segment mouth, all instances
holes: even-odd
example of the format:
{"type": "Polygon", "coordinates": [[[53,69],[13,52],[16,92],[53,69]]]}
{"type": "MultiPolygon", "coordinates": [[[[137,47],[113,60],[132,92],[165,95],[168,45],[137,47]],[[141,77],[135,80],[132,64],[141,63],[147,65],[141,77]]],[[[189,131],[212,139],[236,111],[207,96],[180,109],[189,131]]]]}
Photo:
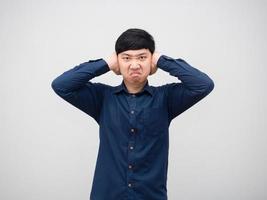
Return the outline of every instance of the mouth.
{"type": "Polygon", "coordinates": [[[138,76],[142,74],[139,72],[133,72],[129,74],[132,76],[138,76]]]}

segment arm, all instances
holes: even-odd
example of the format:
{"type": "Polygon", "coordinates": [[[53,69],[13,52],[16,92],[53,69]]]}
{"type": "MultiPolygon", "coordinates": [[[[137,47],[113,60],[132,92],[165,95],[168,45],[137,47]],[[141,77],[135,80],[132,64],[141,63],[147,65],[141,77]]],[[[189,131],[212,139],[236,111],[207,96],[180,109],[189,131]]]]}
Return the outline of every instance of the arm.
{"type": "Polygon", "coordinates": [[[171,75],[177,77],[182,83],[172,83],[166,85],[166,90],[169,112],[169,117],[170,121],[177,116],[195,104],[206,96],[212,91],[214,87],[214,83],[212,79],[206,74],[188,64],[187,62],[182,59],[174,59],[169,57],[165,55],[161,55],[157,61],[157,67],[167,72],[171,75]]]}
{"type": "Polygon", "coordinates": [[[99,83],[95,83],[89,82],[93,77],[99,76],[107,72],[111,69],[115,72],[115,67],[112,66],[116,65],[113,59],[107,59],[107,61],[103,59],[99,59],[95,60],[90,60],[87,62],[82,63],[67,71],[57,77],[53,80],[51,85],[56,94],[57,94],[65,100],[92,117],[98,122],[103,98],[104,91],[106,87],[106,85],[99,83]]]}

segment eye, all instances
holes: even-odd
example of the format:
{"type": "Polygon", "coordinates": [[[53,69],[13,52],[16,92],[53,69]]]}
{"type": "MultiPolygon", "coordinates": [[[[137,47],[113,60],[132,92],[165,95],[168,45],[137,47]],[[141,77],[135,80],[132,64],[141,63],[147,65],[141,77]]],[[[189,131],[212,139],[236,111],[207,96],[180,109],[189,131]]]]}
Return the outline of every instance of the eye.
{"type": "Polygon", "coordinates": [[[144,56],[140,56],[139,58],[140,60],[144,60],[148,57],[144,56]]]}
{"type": "Polygon", "coordinates": [[[125,61],[128,61],[130,58],[126,56],[121,58],[125,61]]]}

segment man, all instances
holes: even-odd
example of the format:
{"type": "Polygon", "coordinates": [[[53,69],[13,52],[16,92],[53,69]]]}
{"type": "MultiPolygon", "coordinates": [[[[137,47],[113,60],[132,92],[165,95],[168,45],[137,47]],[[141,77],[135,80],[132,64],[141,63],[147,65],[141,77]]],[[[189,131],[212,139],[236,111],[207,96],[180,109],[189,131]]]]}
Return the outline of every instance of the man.
{"type": "Polygon", "coordinates": [[[209,94],[214,89],[214,83],[206,74],[191,66],[182,59],[175,59],[155,52],[154,38],[146,30],[136,29],[128,29],[120,35],[116,42],[115,47],[116,52],[106,59],[89,60],[63,73],[52,82],[52,87],[58,95],[93,118],[99,125],[100,129],[99,134],[100,142],[96,166],[90,198],[92,200],[167,200],[167,179],[169,142],[168,127],[173,119],[209,94]],[[157,68],[161,69],[178,78],[181,82],[166,84],[158,87],[150,86],[146,77],[155,73],[157,68]],[[123,77],[122,83],[115,87],[104,84],[89,82],[93,78],[101,75],[111,70],[123,77]]]}

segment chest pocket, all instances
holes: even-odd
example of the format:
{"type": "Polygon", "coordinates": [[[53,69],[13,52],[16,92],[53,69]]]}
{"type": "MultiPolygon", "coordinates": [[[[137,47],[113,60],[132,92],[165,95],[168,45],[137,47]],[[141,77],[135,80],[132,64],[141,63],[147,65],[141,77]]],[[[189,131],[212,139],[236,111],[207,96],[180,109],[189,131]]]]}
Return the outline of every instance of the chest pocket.
{"type": "Polygon", "coordinates": [[[160,135],[165,132],[167,131],[168,127],[167,112],[163,109],[165,108],[144,108],[143,116],[144,122],[145,135],[155,136],[160,135]]]}

